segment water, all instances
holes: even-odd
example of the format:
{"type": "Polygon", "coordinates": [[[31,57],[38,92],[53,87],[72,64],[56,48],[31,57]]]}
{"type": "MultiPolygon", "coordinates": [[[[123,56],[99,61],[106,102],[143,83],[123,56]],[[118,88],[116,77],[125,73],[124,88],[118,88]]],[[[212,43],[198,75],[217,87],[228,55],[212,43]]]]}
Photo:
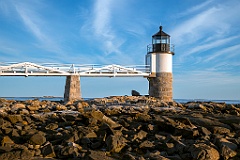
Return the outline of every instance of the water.
{"type": "Polygon", "coordinates": [[[62,97],[0,97],[1,98],[3,98],[9,100],[23,101],[30,100],[38,99],[40,101],[46,100],[51,101],[62,101],[65,99],[62,97]]]}
{"type": "MultiPolygon", "coordinates": [[[[208,101],[220,103],[233,104],[240,104],[240,100],[219,100],[203,99],[175,99],[173,100],[180,103],[195,102],[210,102],[208,101]]],[[[28,100],[32,100],[37,99],[41,101],[45,100],[54,101],[62,101],[65,99],[62,97],[0,97],[1,98],[2,98],[10,100],[24,101],[28,100]]],[[[93,98],[84,98],[82,99],[87,100],[91,99],[93,98]]]]}
{"type": "Polygon", "coordinates": [[[234,104],[240,104],[240,100],[219,100],[205,99],[175,99],[173,100],[180,103],[195,102],[214,102],[219,103],[234,104]]]}

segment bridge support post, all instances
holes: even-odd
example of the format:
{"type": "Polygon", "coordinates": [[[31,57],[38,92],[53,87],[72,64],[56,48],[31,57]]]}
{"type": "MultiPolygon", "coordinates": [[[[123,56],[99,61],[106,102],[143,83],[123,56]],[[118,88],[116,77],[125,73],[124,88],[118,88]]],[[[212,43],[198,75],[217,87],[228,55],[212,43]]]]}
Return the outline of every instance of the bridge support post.
{"type": "Polygon", "coordinates": [[[163,73],[163,72],[161,73],[156,73],[156,77],[150,77],[148,78],[149,82],[149,96],[155,97],[167,102],[172,101],[172,83],[173,79],[172,77],[172,73],[166,73],[168,72],[163,73]]]}
{"type": "Polygon", "coordinates": [[[67,76],[66,79],[65,89],[64,96],[64,102],[72,101],[81,99],[81,95],[80,82],[80,76],[76,75],[69,75],[71,76],[67,76]]]}

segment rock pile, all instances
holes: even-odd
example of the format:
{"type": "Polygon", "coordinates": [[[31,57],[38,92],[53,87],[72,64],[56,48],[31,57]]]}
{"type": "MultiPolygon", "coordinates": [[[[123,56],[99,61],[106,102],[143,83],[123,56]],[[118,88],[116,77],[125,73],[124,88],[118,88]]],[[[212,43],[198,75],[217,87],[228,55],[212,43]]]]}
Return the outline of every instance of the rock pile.
{"type": "Polygon", "coordinates": [[[77,101],[73,103],[65,104],[61,102],[57,102],[30,100],[24,102],[11,100],[0,99],[0,160],[21,159],[42,159],[47,158],[58,159],[115,160],[119,159],[140,160],[163,160],[172,159],[176,160],[197,159],[207,159],[211,160],[224,159],[240,159],[240,105],[235,105],[222,103],[204,102],[191,102],[183,104],[172,102],[166,103],[154,98],[142,96],[116,96],[114,97],[102,98],[85,101],[77,101]]]}

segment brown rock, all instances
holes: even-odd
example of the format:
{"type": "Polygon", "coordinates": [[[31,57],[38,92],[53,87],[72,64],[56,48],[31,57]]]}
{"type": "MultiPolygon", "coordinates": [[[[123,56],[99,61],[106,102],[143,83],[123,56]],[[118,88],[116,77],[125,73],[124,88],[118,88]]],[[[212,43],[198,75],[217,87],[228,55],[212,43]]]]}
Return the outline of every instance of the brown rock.
{"type": "Polygon", "coordinates": [[[107,137],[106,142],[107,146],[107,150],[111,152],[116,152],[116,153],[120,152],[123,148],[124,147],[126,146],[126,143],[124,143],[128,141],[123,137],[120,135],[111,135],[107,137]]]}
{"type": "Polygon", "coordinates": [[[103,122],[107,124],[112,128],[115,128],[121,126],[121,125],[115,122],[110,118],[106,116],[100,111],[92,111],[91,115],[93,115],[91,116],[99,121],[103,122]]]}
{"type": "Polygon", "coordinates": [[[26,108],[25,104],[21,103],[16,103],[12,105],[12,108],[13,110],[24,109],[26,108]]]}
{"type": "Polygon", "coordinates": [[[40,108],[40,106],[38,106],[34,105],[36,106],[28,105],[27,108],[29,111],[38,111],[40,108]]]}
{"type": "Polygon", "coordinates": [[[221,147],[226,146],[233,150],[237,150],[238,148],[238,146],[232,142],[228,140],[225,138],[218,138],[217,140],[216,138],[216,143],[219,148],[223,148],[221,147]]]}
{"type": "Polygon", "coordinates": [[[11,138],[7,137],[9,136],[4,136],[3,138],[2,136],[1,145],[4,146],[6,144],[14,144],[14,143],[11,138]]]}
{"type": "Polygon", "coordinates": [[[42,135],[38,133],[36,134],[35,134],[30,138],[29,142],[32,144],[37,145],[41,145],[45,143],[46,141],[46,140],[45,136],[42,135]]]}
{"type": "Polygon", "coordinates": [[[65,110],[67,110],[67,107],[63,105],[58,104],[57,106],[56,104],[56,110],[60,111],[65,110]]]}
{"type": "Polygon", "coordinates": [[[52,123],[48,124],[45,128],[45,129],[50,130],[54,130],[58,128],[58,124],[56,123],[52,123]]]}
{"type": "Polygon", "coordinates": [[[223,156],[224,160],[226,160],[230,158],[235,157],[237,154],[237,152],[233,150],[229,147],[225,145],[221,147],[221,155],[223,156]]]}
{"type": "Polygon", "coordinates": [[[193,159],[197,159],[212,160],[216,160],[220,159],[220,155],[218,151],[214,148],[208,145],[203,143],[198,143],[200,144],[195,144],[191,147],[189,151],[190,151],[193,158],[193,159]]]}
{"type": "Polygon", "coordinates": [[[151,148],[155,146],[154,143],[147,140],[143,142],[139,145],[139,148],[151,148]]]}
{"type": "Polygon", "coordinates": [[[230,129],[229,129],[222,127],[214,126],[213,129],[213,133],[216,134],[229,134],[230,133],[230,129]]]}
{"type": "Polygon", "coordinates": [[[148,133],[142,130],[141,130],[136,134],[135,134],[133,139],[135,140],[136,139],[140,139],[141,140],[145,138],[146,138],[146,137],[148,133]]]}
{"type": "Polygon", "coordinates": [[[108,157],[105,152],[101,151],[98,151],[90,150],[90,154],[88,156],[90,160],[115,160],[115,158],[108,157]]]}
{"type": "Polygon", "coordinates": [[[73,146],[65,146],[67,147],[63,147],[61,150],[61,156],[68,158],[74,158],[78,157],[79,153],[77,148],[73,146]]]}
{"type": "Polygon", "coordinates": [[[207,109],[204,105],[197,103],[190,103],[186,105],[188,109],[200,109],[204,111],[207,111],[207,109]]]}
{"type": "Polygon", "coordinates": [[[3,160],[28,160],[32,158],[33,156],[32,152],[31,152],[28,150],[12,150],[14,151],[7,152],[0,154],[0,159],[3,160]]]}
{"type": "Polygon", "coordinates": [[[23,120],[21,115],[8,115],[8,117],[7,117],[10,122],[14,124],[18,122],[22,122],[23,120]]]}
{"type": "Polygon", "coordinates": [[[159,151],[154,151],[156,152],[149,152],[144,155],[144,156],[146,159],[157,160],[170,160],[170,159],[163,156],[161,154],[159,151]]]}
{"type": "Polygon", "coordinates": [[[44,157],[56,157],[52,144],[49,142],[48,142],[41,148],[41,152],[44,157]]]}

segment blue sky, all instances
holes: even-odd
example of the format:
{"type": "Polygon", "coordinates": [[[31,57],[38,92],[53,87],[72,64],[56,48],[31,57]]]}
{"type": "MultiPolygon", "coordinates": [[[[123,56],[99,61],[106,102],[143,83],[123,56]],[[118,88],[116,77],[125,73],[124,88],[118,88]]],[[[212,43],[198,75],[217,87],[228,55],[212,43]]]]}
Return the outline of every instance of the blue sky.
{"type": "MultiPolygon", "coordinates": [[[[174,92],[174,98],[225,99],[240,99],[240,20],[239,16],[240,6],[240,0],[148,0],[51,0],[40,0],[36,1],[28,0],[0,0],[0,62],[32,62],[36,63],[49,62],[83,64],[118,64],[123,65],[144,64],[147,45],[151,43],[151,36],[159,31],[159,24],[163,25],[163,30],[171,36],[171,41],[175,46],[175,54],[173,58],[174,92]]],[[[46,95],[63,96],[65,81],[65,77],[0,77],[0,96],[42,96],[46,95]]],[[[144,78],[83,78],[81,80],[82,97],[103,97],[113,95],[130,95],[132,89],[138,90],[142,94],[148,94],[148,81],[144,78]]]]}

